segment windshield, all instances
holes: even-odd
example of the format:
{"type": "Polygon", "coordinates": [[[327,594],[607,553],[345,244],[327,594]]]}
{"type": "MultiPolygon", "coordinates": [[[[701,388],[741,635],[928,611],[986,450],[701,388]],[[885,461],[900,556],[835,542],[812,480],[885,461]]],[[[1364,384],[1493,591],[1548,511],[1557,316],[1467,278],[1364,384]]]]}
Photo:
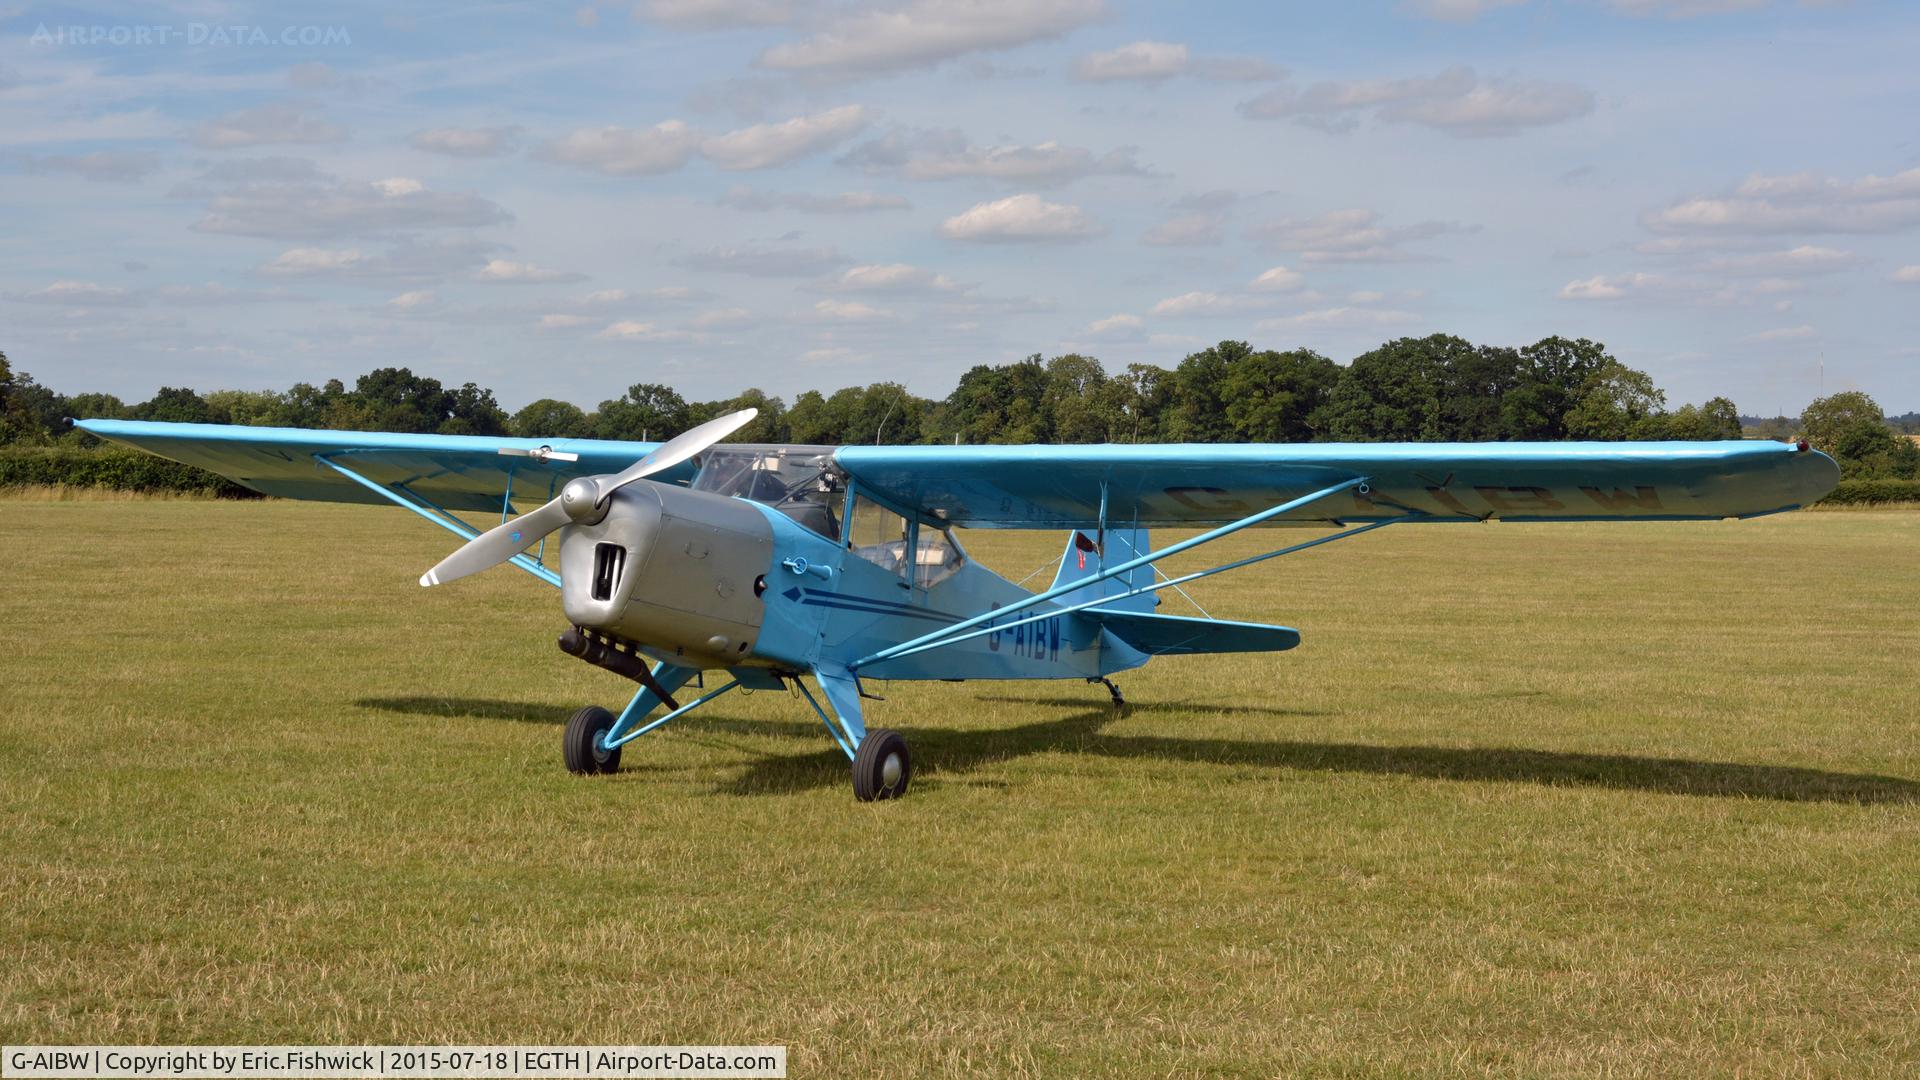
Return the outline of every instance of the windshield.
{"type": "Polygon", "coordinates": [[[837,542],[841,538],[837,511],[841,488],[831,466],[835,447],[818,445],[718,444],[705,452],[692,489],[748,499],[776,509],[801,525],[837,542]]]}

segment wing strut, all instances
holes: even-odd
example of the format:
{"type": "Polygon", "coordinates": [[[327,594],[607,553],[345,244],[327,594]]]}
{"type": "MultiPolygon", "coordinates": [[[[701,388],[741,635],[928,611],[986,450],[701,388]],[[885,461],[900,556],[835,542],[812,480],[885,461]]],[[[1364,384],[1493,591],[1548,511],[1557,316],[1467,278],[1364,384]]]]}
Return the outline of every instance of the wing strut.
{"type": "MultiPolygon", "coordinates": [[[[400,492],[371,480],[340,464],[324,454],[314,454],[314,460],[384,498],[469,541],[478,536],[479,532],[436,504],[401,485],[400,492]]],[[[552,570],[524,555],[517,555],[511,561],[516,567],[557,588],[561,586],[561,577],[552,570]]]]}
{"type": "MultiPolygon", "coordinates": [[[[1191,538],[1103,570],[1098,573],[1036,594],[1012,606],[991,610],[877,652],[848,665],[851,670],[1067,612],[1074,611],[1165,587],[1161,584],[1147,585],[1119,595],[1103,597],[1063,608],[1050,608],[1041,614],[1009,623],[1001,623],[981,628],[983,624],[1048,603],[1058,597],[1116,577],[1337,494],[1357,488],[1365,494],[1368,484],[1366,477],[1357,477],[1269,508],[1191,538]]],[[[1170,583],[1180,583],[1363,532],[1407,518],[1396,518],[1374,523],[1176,579],[1170,579],[1170,583]]]]}

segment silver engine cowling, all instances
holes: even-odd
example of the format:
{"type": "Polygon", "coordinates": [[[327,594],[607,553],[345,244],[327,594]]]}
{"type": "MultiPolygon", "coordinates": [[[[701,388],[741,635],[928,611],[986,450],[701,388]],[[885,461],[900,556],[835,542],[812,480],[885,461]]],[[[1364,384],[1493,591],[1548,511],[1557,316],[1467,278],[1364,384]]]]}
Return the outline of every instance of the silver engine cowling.
{"type": "Polygon", "coordinates": [[[771,529],[762,512],[752,503],[641,479],[615,491],[599,520],[567,526],[560,531],[560,563],[564,613],[573,624],[641,645],[657,658],[683,666],[709,668],[749,663],[762,621],[763,602],[755,593],[755,580],[768,571],[772,552],[771,529]]]}

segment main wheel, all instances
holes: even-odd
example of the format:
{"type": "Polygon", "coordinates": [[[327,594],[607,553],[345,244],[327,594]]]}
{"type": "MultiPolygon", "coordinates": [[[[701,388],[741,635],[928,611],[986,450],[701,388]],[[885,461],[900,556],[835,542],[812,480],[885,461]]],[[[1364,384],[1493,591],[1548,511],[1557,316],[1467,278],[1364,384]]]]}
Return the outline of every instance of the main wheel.
{"type": "Polygon", "coordinates": [[[619,768],[621,748],[606,749],[601,740],[605,733],[611,729],[615,718],[608,710],[597,706],[588,706],[577,711],[568,721],[563,738],[563,751],[566,767],[572,773],[585,775],[616,772],[619,768]]]}
{"type": "Polygon", "coordinates": [[[897,798],[904,794],[908,787],[911,775],[911,762],[906,740],[897,732],[885,728],[868,731],[858,748],[853,763],[853,785],[856,798],[862,801],[897,798]]]}

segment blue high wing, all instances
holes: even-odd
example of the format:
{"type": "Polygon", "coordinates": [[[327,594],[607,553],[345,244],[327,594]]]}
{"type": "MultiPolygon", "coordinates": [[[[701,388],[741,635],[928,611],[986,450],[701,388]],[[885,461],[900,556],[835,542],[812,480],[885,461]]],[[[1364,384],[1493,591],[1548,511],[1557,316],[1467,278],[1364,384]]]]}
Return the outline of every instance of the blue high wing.
{"type": "MultiPolygon", "coordinates": [[[[296,499],[379,504],[385,497],[321,462],[328,459],[389,490],[409,494],[449,510],[500,511],[510,478],[516,497],[543,501],[573,477],[620,472],[657,447],[658,443],[336,431],[92,419],[76,425],[96,435],[223,475],[264,494],[296,499]],[[577,462],[501,451],[537,452],[544,449],[577,456],[577,462]]],[[[657,478],[683,483],[691,479],[695,467],[685,463],[657,478]]]]}
{"type": "Polygon", "coordinates": [[[835,459],[862,490],[895,506],[955,525],[1006,528],[1071,528],[1196,525],[1237,521],[1312,492],[1364,478],[1366,484],[1274,517],[1271,524],[1385,520],[1416,515],[1416,520],[1672,520],[1747,517],[1803,507],[1828,493],[1840,479],[1837,466],[1828,456],[1800,445],[1759,440],[1702,442],[1456,443],[842,447],[835,459]]]}

